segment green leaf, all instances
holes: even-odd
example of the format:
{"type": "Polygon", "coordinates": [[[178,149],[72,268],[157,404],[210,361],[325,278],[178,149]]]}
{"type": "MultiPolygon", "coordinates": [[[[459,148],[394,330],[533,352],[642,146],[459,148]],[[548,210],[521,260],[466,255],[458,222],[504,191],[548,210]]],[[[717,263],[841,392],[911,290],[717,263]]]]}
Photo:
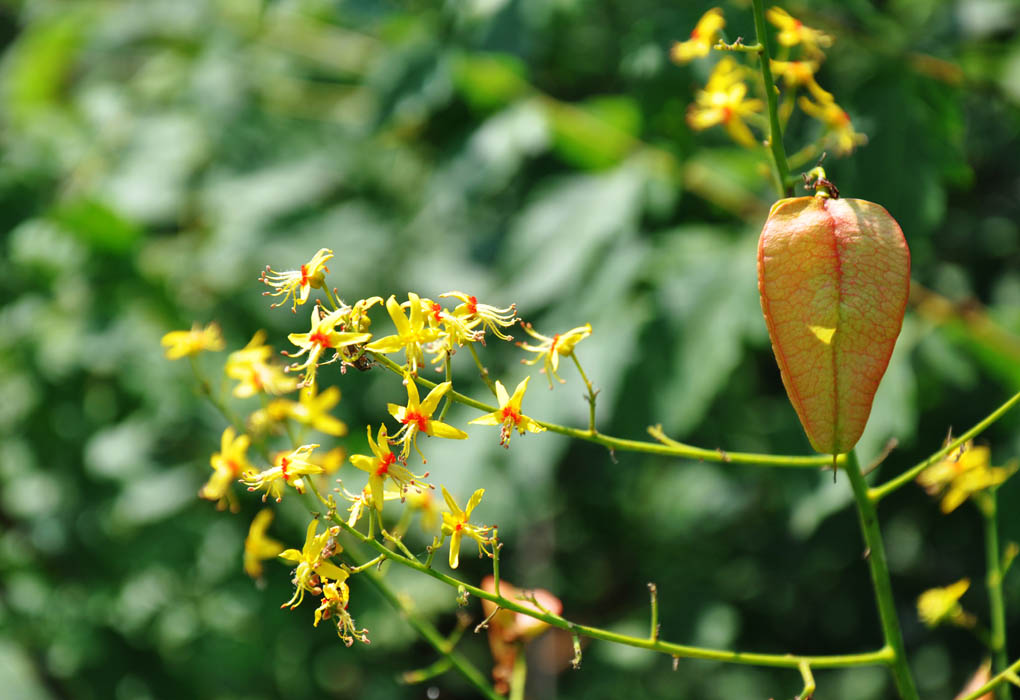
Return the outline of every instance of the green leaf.
{"type": "Polygon", "coordinates": [[[492,110],[504,106],[529,90],[524,63],[513,55],[494,54],[461,54],[453,60],[453,80],[456,87],[473,108],[484,111],[492,110]]]}
{"type": "Polygon", "coordinates": [[[101,201],[87,198],[82,198],[71,202],[58,208],[52,215],[55,221],[92,248],[120,254],[130,251],[142,235],[140,228],[101,201]]]}

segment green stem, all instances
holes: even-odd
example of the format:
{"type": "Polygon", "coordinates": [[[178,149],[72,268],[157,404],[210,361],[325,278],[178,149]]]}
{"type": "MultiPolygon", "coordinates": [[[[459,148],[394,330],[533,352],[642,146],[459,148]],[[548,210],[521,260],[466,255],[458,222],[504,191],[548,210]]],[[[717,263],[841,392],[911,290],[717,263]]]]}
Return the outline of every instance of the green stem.
{"type": "Polygon", "coordinates": [[[956,439],[950,442],[943,448],[926,459],[900,475],[881,485],[868,489],[868,496],[872,502],[876,503],[889,494],[914,480],[921,471],[940,460],[966,442],[981,433],[1002,417],[1007,412],[1020,402],[1020,393],[1017,393],[976,425],[956,439]]]}
{"type": "Polygon", "coordinates": [[[589,431],[592,435],[596,435],[595,422],[595,417],[597,396],[598,392],[593,389],[593,386],[583,369],[575,352],[571,352],[570,355],[586,387],[587,392],[586,399],[589,404],[589,431]]]}
{"type": "Polygon", "coordinates": [[[783,136],[778,114],[778,101],[770,64],[771,54],[765,20],[763,0],[753,0],[753,11],[757,43],[761,45],[758,54],[760,67],[768,110],[770,130],[769,145],[774,167],[775,183],[779,197],[786,197],[792,195],[792,189],[787,185],[790,179],[789,169],[783,144],[783,136]]]}
{"type": "MultiPolygon", "coordinates": [[[[814,468],[831,465],[831,455],[804,456],[789,456],[732,452],[695,447],[661,437],[659,442],[642,441],[611,437],[600,433],[593,434],[587,430],[569,427],[545,421],[535,420],[549,431],[602,445],[612,450],[646,453],[708,461],[779,467],[814,468]]],[[[492,406],[451,389],[447,395],[456,401],[486,413],[497,411],[498,407],[492,406]]],[[[405,369],[381,353],[372,353],[373,360],[401,377],[405,375],[405,369]]],[[[436,383],[419,376],[414,378],[420,385],[428,389],[434,388],[436,383]]]]}
{"type": "Polygon", "coordinates": [[[862,533],[864,537],[871,576],[886,646],[893,651],[890,667],[901,700],[918,700],[918,694],[908,666],[903,640],[896,612],[889,572],[875,505],[869,497],[867,484],[861,471],[855,450],[847,454],[844,468],[849,478],[856,501],[862,533]]]}
{"type": "MultiPolygon", "coordinates": [[[[452,383],[452,372],[450,355],[447,354],[444,361],[445,373],[445,381],[452,383]]],[[[451,398],[447,396],[444,401],[443,407],[440,412],[438,420],[443,421],[450,406],[453,402],[451,398]]]]}
{"type": "MultiPolygon", "coordinates": [[[[1001,550],[999,544],[997,521],[997,492],[993,489],[982,496],[978,504],[984,518],[984,527],[987,571],[986,576],[986,585],[988,590],[991,622],[991,631],[989,647],[993,657],[993,670],[999,674],[1006,669],[1008,662],[1006,639],[1005,610],[1002,583],[1001,550]]],[[[996,693],[998,700],[1009,700],[1011,694],[1008,685],[1000,685],[996,693]]]]}
{"type": "Polygon", "coordinates": [[[469,343],[468,347],[478,369],[481,377],[490,391],[494,396],[497,394],[494,382],[491,378],[488,370],[483,364],[474,346],[474,343],[469,343]]]}
{"type": "Polygon", "coordinates": [[[648,587],[650,595],[651,616],[650,623],[650,631],[649,638],[653,640],[658,639],[659,632],[658,611],[657,588],[656,583],[648,582],[648,587]]]}
{"type": "Polygon", "coordinates": [[[527,672],[526,657],[523,645],[518,645],[517,653],[515,659],[511,676],[509,700],[525,700],[525,688],[527,672]]]}
{"type": "Polygon", "coordinates": [[[390,550],[377,540],[367,537],[349,526],[344,520],[334,513],[331,520],[356,539],[397,563],[441,581],[455,590],[463,590],[481,599],[489,600],[501,608],[523,614],[574,634],[649,650],[677,657],[714,660],[728,663],[798,669],[805,662],[813,668],[831,668],[870,665],[890,665],[895,657],[890,646],[872,652],[822,656],[801,656],[790,654],[769,654],[720,650],[675,644],[647,637],[635,637],[599,628],[573,623],[558,615],[523,605],[520,601],[507,598],[485,590],[433,569],[415,559],[408,558],[390,550]]]}

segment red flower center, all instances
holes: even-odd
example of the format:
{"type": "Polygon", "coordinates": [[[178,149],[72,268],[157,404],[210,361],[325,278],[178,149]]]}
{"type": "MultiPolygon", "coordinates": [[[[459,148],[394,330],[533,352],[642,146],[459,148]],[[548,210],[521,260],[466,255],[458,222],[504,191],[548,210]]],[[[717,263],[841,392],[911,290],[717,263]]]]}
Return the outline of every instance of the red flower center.
{"type": "Polygon", "coordinates": [[[559,340],[560,336],[559,334],[555,334],[552,339],[550,347],[550,354],[552,354],[556,349],[557,344],[559,340]]]}
{"type": "Polygon", "coordinates": [[[241,472],[241,468],[239,464],[235,461],[227,458],[226,463],[231,472],[231,474],[235,477],[239,476],[241,472]]]}
{"type": "Polygon", "coordinates": [[[282,457],[281,460],[281,469],[282,477],[286,483],[289,479],[289,476],[287,470],[290,464],[290,460],[286,457],[282,457]]]}
{"type": "Polygon", "coordinates": [[[301,274],[301,278],[300,285],[303,287],[308,285],[310,279],[308,274],[307,265],[302,265],[300,269],[301,274]]]}
{"type": "Polygon", "coordinates": [[[328,336],[320,331],[317,331],[309,335],[309,343],[313,344],[317,344],[324,349],[332,347],[328,336]]]}
{"type": "Polygon", "coordinates": [[[477,314],[477,298],[474,296],[469,296],[467,306],[468,312],[471,314],[477,314]]]}
{"type": "Polygon", "coordinates": [[[442,306],[437,302],[433,302],[431,306],[431,310],[436,321],[439,322],[441,319],[442,306]]]}
{"type": "Polygon", "coordinates": [[[389,452],[381,461],[380,466],[376,469],[375,475],[380,476],[384,476],[388,474],[389,466],[393,464],[396,460],[396,456],[389,452]]]}
{"type": "Polygon", "coordinates": [[[514,407],[508,405],[502,408],[501,413],[504,422],[511,421],[514,425],[518,425],[522,419],[522,415],[513,408],[514,407]]]}
{"type": "Polygon", "coordinates": [[[692,30],[690,35],[690,39],[695,40],[699,38],[700,36],[700,31],[696,28],[692,30]]]}
{"type": "Polygon", "coordinates": [[[729,106],[724,106],[721,111],[722,113],[722,120],[724,123],[728,123],[732,117],[732,110],[729,106]]]}
{"type": "Polygon", "coordinates": [[[417,412],[407,412],[401,422],[404,424],[416,423],[419,430],[426,433],[428,429],[429,417],[417,412]]]}

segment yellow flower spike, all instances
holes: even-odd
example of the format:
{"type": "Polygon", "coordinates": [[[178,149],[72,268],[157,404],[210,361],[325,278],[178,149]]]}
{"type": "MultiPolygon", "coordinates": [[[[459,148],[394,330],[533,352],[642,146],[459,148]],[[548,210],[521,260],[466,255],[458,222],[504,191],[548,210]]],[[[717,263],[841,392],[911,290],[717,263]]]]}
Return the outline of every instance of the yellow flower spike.
{"type": "Polygon", "coordinates": [[[450,568],[457,569],[459,562],[459,550],[462,538],[466,535],[477,542],[480,552],[492,556],[486,546],[491,544],[489,534],[492,530],[492,526],[479,526],[469,523],[470,514],[480,502],[484,493],[484,489],[479,489],[475,491],[469,500],[465,509],[461,510],[446,488],[442,486],[443,497],[450,511],[442,513],[442,530],[445,535],[451,535],[449,559],[450,568]]]}
{"type": "Polygon", "coordinates": [[[334,329],[344,316],[346,309],[326,313],[317,305],[311,311],[311,330],[307,333],[293,333],[288,335],[289,341],[300,348],[298,352],[291,354],[285,353],[289,357],[299,357],[307,353],[307,357],[303,364],[295,363],[288,367],[287,371],[305,370],[305,376],[301,383],[303,387],[314,383],[317,367],[340,359],[339,350],[342,348],[367,342],[371,337],[371,333],[359,332],[339,332],[334,329]],[[319,362],[320,358],[327,350],[334,350],[334,355],[330,360],[319,362]]]}
{"type": "Polygon", "coordinates": [[[353,465],[369,474],[369,485],[374,506],[381,512],[384,502],[384,484],[387,479],[392,480],[402,494],[410,486],[419,484],[419,480],[426,478],[429,474],[415,475],[399,463],[397,457],[391,452],[386,427],[381,425],[378,432],[378,443],[372,439],[371,427],[367,425],[368,441],[373,457],[358,454],[351,456],[350,460],[353,465]]]}
{"type": "Polygon", "coordinates": [[[266,532],[274,517],[272,510],[265,508],[257,513],[250,526],[249,531],[244,543],[244,570],[252,578],[258,580],[262,579],[263,569],[262,561],[275,558],[285,549],[280,542],[266,536],[266,532]]]}
{"type": "Polygon", "coordinates": [[[196,322],[190,331],[172,331],[165,334],[161,340],[161,345],[167,347],[166,358],[173,360],[188,356],[193,356],[204,351],[222,351],[225,346],[219,326],[212,321],[202,329],[196,322]]]}
{"type": "Polygon", "coordinates": [[[789,47],[802,45],[805,51],[811,58],[820,59],[824,57],[824,53],[820,47],[830,47],[834,41],[832,37],[820,31],[807,26],[778,7],[772,7],[766,13],[766,18],[781,31],[777,38],[781,45],[789,47]]]}
{"type": "Polygon", "coordinates": [[[262,393],[278,395],[290,392],[297,388],[298,381],[286,374],[284,368],[269,361],[273,354],[272,348],[264,343],[266,336],[265,331],[259,330],[245,347],[231,353],[228,357],[225,369],[227,376],[240,382],[233,390],[233,395],[239,398],[246,398],[262,393]]]}
{"type": "Polygon", "coordinates": [[[867,136],[854,130],[849,115],[835,102],[822,100],[816,103],[805,97],[798,98],[798,104],[805,113],[822,123],[826,129],[826,139],[830,147],[834,149],[838,155],[848,155],[858,146],[867,142],[867,136]]]}
{"type": "Polygon", "coordinates": [[[238,436],[233,427],[227,427],[222,434],[220,451],[212,455],[210,462],[213,472],[209,479],[199,492],[199,498],[218,502],[217,507],[222,509],[229,504],[234,513],[237,509],[236,501],[229,486],[244,475],[254,471],[247,458],[247,451],[250,445],[250,437],[243,434],[238,436]]]}
{"type": "Polygon", "coordinates": [[[972,441],[967,441],[961,449],[923,470],[917,477],[918,482],[931,496],[942,496],[941,509],[943,513],[950,513],[969,498],[1004,482],[1014,473],[1015,469],[990,466],[990,449],[984,446],[974,447],[972,441]]]}
{"type": "Polygon", "coordinates": [[[692,31],[688,40],[674,43],[670,51],[670,56],[673,61],[679,64],[684,64],[696,58],[706,56],[714,45],[718,34],[725,27],[725,19],[720,8],[712,8],[701,17],[692,31]]]}
{"type": "Polygon", "coordinates": [[[279,307],[286,303],[289,299],[293,299],[292,311],[296,312],[296,306],[305,304],[308,299],[312,288],[324,288],[324,274],[329,270],[324,264],[334,256],[331,250],[323,248],[318,251],[309,262],[301,266],[299,270],[275,272],[268,265],[259,280],[272,287],[274,291],[267,291],[262,294],[282,298],[278,303],[272,304],[271,308],[279,307]]]}
{"type": "MultiPolygon", "coordinates": [[[[509,328],[517,323],[516,305],[512,303],[509,307],[501,308],[478,302],[475,296],[456,291],[439,294],[440,298],[453,297],[463,302],[452,311],[453,316],[459,319],[467,327],[472,329],[480,325],[485,329],[489,330],[500,339],[510,341],[512,337],[502,332],[500,328],[509,328]]],[[[484,337],[480,339],[484,344],[484,337]]]]}
{"type": "Polygon", "coordinates": [[[419,394],[414,379],[411,375],[405,375],[404,381],[408,395],[408,401],[406,406],[388,403],[388,411],[403,427],[391,438],[395,442],[404,442],[400,458],[405,461],[411,448],[415,449],[422,458],[424,464],[426,460],[417,445],[416,439],[419,433],[450,439],[465,439],[469,436],[461,430],[432,418],[440,400],[452,387],[451,382],[444,382],[435,386],[422,402],[419,398],[419,394]]]}
{"type": "Polygon", "coordinates": [[[320,432],[337,437],[345,436],[348,431],[347,424],[329,414],[329,410],[336,406],[341,396],[339,387],[334,386],[319,394],[315,384],[306,386],[301,390],[298,403],[288,402],[286,407],[287,415],[298,422],[320,432]]]}
{"type": "Polygon", "coordinates": [[[918,615],[926,626],[933,628],[945,622],[962,627],[972,627],[976,621],[974,616],[964,611],[959,600],[969,587],[969,579],[963,579],[947,587],[927,590],[919,596],[917,603],[918,615]]]}
{"type": "Polygon", "coordinates": [[[508,448],[511,435],[515,427],[522,436],[525,432],[542,433],[546,430],[534,420],[522,414],[521,404],[530,379],[530,375],[518,384],[513,395],[509,396],[505,388],[500,381],[496,380],[495,385],[499,407],[497,411],[483,415],[468,422],[472,424],[491,425],[501,425],[500,438],[500,444],[508,448]]]}
{"type": "Polygon", "coordinates": [[[762,110],[765,104],[760,99],[746,99],[748,89],[744,79],[747,72],[730,57],[724,57],[716,66],[704,90],[697,91],[695,103],[690,106],[687,113],[687,122],[693,130],[703,130],[722,124],[733,140],[746,148],[755,148],[760,145],[744,121],[745,118],[762,110]]]}
{"type": "Polygon", "coordinates": [[[270,496],[280,503],[286,485],[289,484],[300,493],[304,493],[304,485],[301,477],[305,475],[324,473],[323,467],[308,461],[313,449],[319,448],[319,444],[307,444],[299,447],[289,453],[281,453],[276,456],[273,467],[258,473],[250,472],[243,477],[242,482],[252,491],[264,489],[263,501],[270,496]]]}
{"type": "Polygon", "coordinates": [[[424,363],[423,346],[440,338],[440,332],[427,324],[420,297],[412,292],[408,292],[408,301],[410,318],[404,314],[402,307],[392,295],[386,300],[386,308],[396,329],[396,334],[381,338],[365,346],[368,351],[388,354],[405,348],[408,369],[412,375],[417,375],[418,367],[424,363]]]}
{"type": "Polygon", "coordinates": [[[288,549],[277,555],[282,559],[296,565],[293,581],[296,587],[293,597],[281,606],[294,609],[302,602],[305,590],[319,596],[322,592],[322,585],[328,580],[343,582],[349,576],[347,571],[328,561],[333,556],[343,549],[335,540],[341,530],[336,525],[317,535],[318,519],[310,521],[302,550],[288,549]]]}
{"type": "Polygon", "coordinates": [[[522,360],[523,364],[534,365],[540,360],[544,362],[542,372],[546,373],[549,380],[550,390],[553,386],[552,377],[556,378],[561,384],[565,382],[557,373],[561,356],[568,356],[572,354],[577,343],[590,335],[592,331],[591,325],[587,324],[569,330],[564,333],[548,337],[534,331],[532,325],[522,321],[521,325],[528,334],[540,342],[537,346],[519,342],[518,346],[527,351],[536,353],[536,357],[529,360],[522,360]]]}

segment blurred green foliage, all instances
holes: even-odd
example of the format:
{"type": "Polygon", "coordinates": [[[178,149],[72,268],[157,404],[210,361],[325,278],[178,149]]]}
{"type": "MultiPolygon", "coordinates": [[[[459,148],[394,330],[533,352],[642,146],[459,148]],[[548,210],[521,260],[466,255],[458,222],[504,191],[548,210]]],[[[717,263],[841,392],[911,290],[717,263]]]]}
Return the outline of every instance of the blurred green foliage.
{"type": "MultiPolygon", "coordinates": [[[[711,61],[676,68],[666,58],[708,5],[637,0],[476,0],[442,3],[312,0],[8,0],[0,4],[2,147],[0,173],[0,687],[12,698],[169,698],[424,697],[425,688],[399,686],[398,673],[432,663],[433,653],[366,587],[352,583],[352,612],[371,632],[372,646],[345,649],[329,629],[312,629],[312,609],[278,610],[291,593],[285,566],[271,565],[265,591],[241,574],[241,543],[257,504],[246,498],[241,515],[222,514],[195,498],[224,423],[196,394],[186,364],[165,361],[158,342],[164,332],[216,318],[233,349],[264,327],[281,349],[285,333],[303,329],[304,315],[269,310],[256,278],[266,263],[287,269],[327,246],[338,253],[330,280],[345,298],[462,289],[501,306],[511,302],[544,333],[591,322],[596,332],[578,351],[598,388],[601,431],[637,437],[653,422],[694,445],[801,454],[810,450],[779,382],[757,300],[753,250],[771,195],[760,155],[734,149],[721,133],[691,134],[684,112],[711,61]]],[[[1020,387],[1020,14],[1009,0],[825,1],[786,8],[838,38],[819,76],[870,139],[853,157],[826,164],[843,194],[880,202],[900,221],[913,251],[914,301],[860,450],[866,463],[894,436],[900,443],[879,474],[896,474],[938,448],[948,428],[966,429],[1020,387]]],[[[509,453],[480,431],[462,445],[428,445],[432,474],[461,497],[485,485],[481,519],[500,524],[507,580],[556,592],[568,618],[637,633],[647,627],[647,581],[657,582],[664,639],[771,652],[834,653],[877,647],[880,633],[847,483],[823,475],[618,455],[548,434],[515,440],[509,453]]],[[[981,573],[980,520],[965,508],[945,518],[918,488],[906,488],[881,506],[907,647],[925,697],[950,697],[981,661],[981,647],[963,631],[921,629],[912,605],[923,589],[981,573]]],[[[543,649],[553,664],[531,663],[532,697],[788,698],[799,690],[798,674],[681,660],[593,642],[580,672],[566,671],[553,637],[543,649]]],[[[339,415],[352,426],[351,450],[402,390],[389,376],[323,376],[344,389],[339,415]]],[[[883,698],[891,691],[883,670],[816,672],[820,697],[883,698]]],[[[587,418],[579,380],[549,392],[533,382],[528,413],[583,426],[587,418]]],[[[388,576],[446,631],[454,626],[453,592],[394,569],[388,576]]],[[[1020,418],[1014,413],[985,435],[997,464],[1020,454],[1020,418]]],[[[516,349],[490,343],[485,361],[509,385],[523,376],[516,349]]],[[[1003,538],[1020,539],[1017,488],[1009,483],[1000,496],[1003,538]]],[[[299,544],[305,515],[291,498],[273,528],[290,545],[299,544]]],[[[751,15],[737,1],[727,6],[729,36],[751,36],[751,15]]],[[[816,137],[815,126],[795,116],[786,136],[790,151],[816,137]]],[[[444,697],[469,696],[462,681],[451,674],[434,681],[444,697]]],[[[485,641],[469,634],[461,647],[487,670],[485,641]]],[[[1006,580],[1007,609],[1020,610],[1020,579],[1006,580]]],[[[987,608],[978,585],[962,602],[978,613],[987,608]]],[[[481,578],[485,563],[465,557],[463,575],[481,578]]],[[[449,416],[458,426],[474,415],[456,407],[449,416]]],[[[1013,624],[1012,657],[1020,651],[1020,625],[1013,624]]],[[[469,387],[471,367],[459,366],[456,376],[469,387]]],[[[200,358],[212,373],[221,357],[200,358]]]]}

